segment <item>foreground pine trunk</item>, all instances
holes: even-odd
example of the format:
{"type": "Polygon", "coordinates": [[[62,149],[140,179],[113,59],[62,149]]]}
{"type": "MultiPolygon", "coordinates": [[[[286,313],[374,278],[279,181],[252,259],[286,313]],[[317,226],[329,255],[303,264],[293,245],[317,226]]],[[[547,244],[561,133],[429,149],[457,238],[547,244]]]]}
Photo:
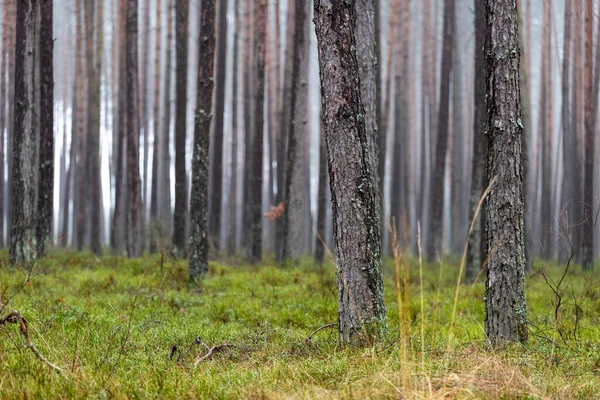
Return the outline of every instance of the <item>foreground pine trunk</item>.
{"type": "Polygon", "coordinates": [[[22,262],[26,263],[32,261],[36,250],[35,229],[35,180],[34,165],[36,137],[36,123],[38,116],[36,115],[34,81],[35,13],[36,2],[32,0],[17,1],[15,73],[14,130],[12,153],[12,228],[10,252],[10,263],[14,264],[22,262]]]}
{"type": "Polygon", "coordinates": [[[488,339],[493,346],[506,341],[527,341],[526,308],[524,285],[524,270],[525,264],[523,214],[523,170],[521,162],[521,137],[523,133],[521,114],[519,75],[519,34],[517,18],[517,0],[486,0],[486,40],[485,47],[486,69],[488,154],[487,182],[497,179],[486,201],[485,214],[487,225],[488,274],[486,285],[485,306],[486,310],[485,331],[488,339]]]}
{"type": "Polygon", "coordinates": [[[189,265],[190,278],[193,282],[208,272],[208,195],[209,159],[209,141],[212,112],[212,104],[214,80],[215,19],[215,1],[203,1],[201,14],[200,29],[198,77],[197,102],[197,109],[195,115],[195,125],[192,164],[192,182],[190,202],[190,224],[189,265]]]}
{"type": "Polygon", "coordinates": [[[356,22],[354,1],[338,0],[315,0],[314,10],[321,80],[321,93],[333,210],[335,246],[337,261],[338,293],[339,308],[338,312],[340,339],[349,344],[364,345],[384,333],[386,326],[380,251],[380,228],[377,209],[378,205],[370,159],[364,108],[361,100],[359,73],[356,52],[355,30],[356,22]]]}

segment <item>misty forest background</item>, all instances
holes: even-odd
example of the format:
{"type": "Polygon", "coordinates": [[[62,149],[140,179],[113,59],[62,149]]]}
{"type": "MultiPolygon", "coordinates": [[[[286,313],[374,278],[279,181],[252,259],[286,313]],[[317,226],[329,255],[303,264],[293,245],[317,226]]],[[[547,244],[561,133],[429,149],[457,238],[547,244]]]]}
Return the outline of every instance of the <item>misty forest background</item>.
{"type": "MultiPolygon", "coordinates": [[[[323,255],[319,235],[333,249],[331,216],[325,159],[322,154],[317,48],[311,19],[305,23],[310,34],[300,81],[291,82],[293,54],[297,49],[294,40],[294,3],[269,0],[266,26],[253,26],[250,1],[220,1],[217,14],[214,106],[210,137],[209,232],[212,251],[246,254],[257,246],[278,256],[323,255]],[[295,151],[302,179],[293,180],[293,211],[289,219],[281,217],[289,154],[288,144],[293,131],[292,114],[301,111],[304,128],[295,151]],[[252,38],[263,30],[266,42],[264,105],[255,106],[256,85],[252,38]],[[306,91],[306,102],[291,110],[291,90],[306,91]],[[282,250],[283,229],[297,230],[293,240],[282,250]],[[263,132],[255,132],[259,113],[264,117],[263,132]],[[263,217],[273,207],[274,216],[263,217]],[[261,219],[253,218],[260,210],[261,219]]],[[[417,222],[430,260],[443,253],[462,254],[476,191],[471,191],[475,107],[486,107],[474,101],[474,1],[460,0],[456,2],[381,0],[376,20],[378,34],[380,171],[385,222],[395,220],[402,245],[416,252],[417,222]],[[452,61],[441,65],[443,40],[452,42],[452,61]],[[443,33],[444,13],[452,13],[452,28],[443,33]]],[[[53,244],[100,253],[106,247],[116,254],[127,254],[127,160],[125,122],[130,116],[125,91],[128,76],[124,70],[125,32],[124,0],[85,2],[59,0],[54,2],[55,121],[53,244]]],[[[584,18],[594,19],[594,117],[598,110],[599,46],[598,3],[594,3],[594,16],[584,15],[580,1],[526,1],[519,8],[522,25],[522,86],[525,133],[526,236],[528,256],[567,259],[567,238],[577,249],[597,207],[584,201],[586,192],[596,198],[599,175],[595,173],[592,186],[583,184],[588,141],[584,139],[584,68],[584,18]]],[[[133,110],[139,130],[140,222],[139,248],[131,256],[148,250],[185,253],[189,228],[188,206],[196,98],[200,13],[199,2],[164,0],[139,0],[137,98],[133,110]]],[[[11,159],[13,99],[15,0],[2,1],[2,71],[0,124],[2,156],[0,244],[9,244],[11,213],[11,159]]],[[[389,226],[384,226],[383,254],[390,254],[389,226]]],[[[594,151],[594,164],[598,164],[598,151],[594,151]]],[[[261,254],[247,254],[256,261],[261,254]]],[[[599,234],[592,241],[598,247],[599,234]]]]}

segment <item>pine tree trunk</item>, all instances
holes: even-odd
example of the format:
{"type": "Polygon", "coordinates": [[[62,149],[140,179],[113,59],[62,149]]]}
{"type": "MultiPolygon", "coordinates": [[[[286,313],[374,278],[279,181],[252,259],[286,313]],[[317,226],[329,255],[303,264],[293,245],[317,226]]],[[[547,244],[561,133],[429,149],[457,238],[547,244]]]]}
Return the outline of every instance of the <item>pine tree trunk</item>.
{"type": "Polygon", "coordinates": [[[185,162],[186,154],[186,108],[187,84],[188,44],[189,0],[176,0],[176,97],[175,120],[175,208],[173,216],[173,252],[176,257],[183,257],[186,253],[186,243],[187,187],[186,166],[185,162]]]}
{"type": "MultiPolygon", "coordinates": [[[[573,141],[573,147],[570,148],[570,152],[574,155],[571,180],[573,185],[572,197],[571,201],[574,205],[573,216],[569,216],[570,225],[573,225],[573,236],[572,243],[573,249],[578,249],[582,244],[584,240],[583,231],[584,218],[583,209],[583,196],[584,192],[583,181],[583,163],[584,155],[581,142],[582,134],[582,113],[583,109],[582,104],[583,87],[582,80],[582,39],[581,30],[576,28],[573,56],[574,56],[573,75],[572,80],[574,87],[572,91],[571,134],[573,141]]],[[[573,22],[573,27],[582,27],[582,0],[576,0],[574,10],[575,18],[573,22]]],[[[581,251],[578,255],[578,260],[581,261],[581,251]]]]}
{"type": "Polygon", "coordinates": [[[561,238],[559,258],[559,264],[567,261],[571,251],[568,247],[568,241],[571,235],[571,229],[568,225],[568,219],[562,219],[566,216],[572,216],[574,208],[570,197],[573,192],[573,181],[570,179],[573,175],[573,164],[574,154],[572,153],[573,145],[573,133],[570,129],[570,99],[569,95],[570,91],[570,84],[569,80],[570,76],[571,50],[571,34],[572,4],[571,0],[565,0],[564,28],[563,56],[562,65],[561,94],[562,99],[561,114],[562,147],[563,153],[563,172],[561,209],[564,209],[566,214],[562,214],[559,218],[560,230],[566,237],[561,238]]]}
{"type": "Polygon", "coordinates": [[[455,0],[445,0],[444,11],[444,28],[441,63],[442,67],[440,79],[440,100],[437,127],[438,131],[436,140],[435,165],[432,174],[430,190],[429,235],[427,243],[427,257],[432,261],[442,251],[443,225],[444,184],[446,168],[446,161],[448,150],[449,112],[449,93],[452,68],[453,28],[453,23],[455,4],[455,0]]]}
{"type": "Polygon", "coordinates": [[[219,252],[220,248],[222,201],[223,173],[223,151],[225,96],[226,82],[227,28],[227,0],[218,0],[218,16],[217,55],[215,69],[216,86],[215,101],[215,112],[214,131],[213,158],[211,175],[212,175],[211,209],[208,215],[209,221],[209,235],[215,250],[219,252]]]}
{"type": "Polygon", "coordinates": [[[143,132],[143,156],[141,200],[142,209],[140,214],[141,226],[141,231],[140,244],[143,251],[146,247],[149,229],[147,210],[150,203],[148,196],[148,187],[149,181],[148,177],[149,171],[149,144],[150,140],[149,133],[150,120],[148,111],[150,95],[149,74],[148,75],[149,65],[150,43],[150,0],[145,0],[143,8],[143,20],[141,44],[141,65],[139,70],[140,82],[140,93],[139,98],[141,122],[140,122],[143,132]]]}
{"type": "Polygon", "coordinates": [[[282,261],[298,259],[302,253],[304,212],[305,172],[305,138],[307,131],[308,91],[309,19],[309,3],[301,0],[295,2],[294,44],[292,74],[291,108],[293,112],[288,130],[289,136],[286,166],[287,170],[285,183],[286,187],[284,192],[287,196],[283,199],[285,206],[283,217],[283,250],[282,261]]]}
{"type": "Polygon", "coordinates": [[[138,68],[138,0],[127,0],[126,45],[126,73],[127,77],[126,90],[127,121],[126,125],[127,147],[127,206],[126,233],[127,253],[129,257],[137,257],[141,256],[140,214],[141,208],[139,157],[139,141],[138,100],[137,74],[138,68]]]}
{"type": "Polygon", "coordinates": [[[38,118],[35,105],[35,72],[34,47],[36,42],[35,37],[35,17],[37,5],[37,0],[23,0],[17,2],[16,11],[16,38],[15,67],[14,134],[12,152],[12,231],[9,258],[11,265],[26,264],[33,261],[36,248],[36,241],[35,192],[36,188],[34,171],[36,148],[36,137],[38,118]]]}
{"type": "Polygon", "coordinates": [[[171,141],[170,133],[171,121],[172,83],[172,71],[173,23],[173,0],[167,0],[166,21],[167,21],[166,44],[166,52],[165,56],[166,62],[165,74],[163,114],[161,145],[162,153],[159,170],[159,213],[160,223],[163,234],[161,238],[171,237],[172,225],[171,183],[170,173],[171,165],[170,145],[171,141]]]}
{"type": "MultiPolygon", "coordinates": [[[[192,182],[190,202],[190,226],[189,266],[190,280],[194,282],[203,277],[208,271],[208,247],[209,242],[208,225],[208,189],[209,167],[209,145],[210,129],[213,105],[212,103],[215,72],[214,68],[215,38],[215,0],[207,0],[202,3],[200,23],[199,57],[198,74],[197,105],[194,132],[194,143],[192,161],[192,182]]],[[[226,2],[221,1],[220,8],[226,8],[226,2]]]]}
{"type": "Polygon", "coordinates": [[[123,221],[126,214],[125,200],[127,195],[127,187],[125,184],[125,150],[127,138],[126,129],[127,120],[126,105],[126,94],[125,89],[127,84],[126,69],[126,14],[127,0],[120,0],[119,15],[119,62],[118,118],[118,129],[113,132],[113,139],[117,146],[115,180],[115,201],[112,225],[111,226],[111,248],[114,254],[122,255],[123,251],[123,244],[125,240],[125,231],[123,221]]]}
{"type": "MultiPolygon", "coordinates": [[[[475,50],[474,85],[474,115],[473,120],[474,132],[472,170],[470,198],[470,211],[469,220],[465,223],[470,223],[475,215],[479,201],[485,189],[486,163],[487,148],[488,144],[485,130],[486,118],[485,66],[485,57],[483,51],[485,43],[485,4],[481,1],[476,1],[474,22],[475,28],[474,46],[475,50]]],[[[482,267],[486,254],[483,235],[485,234],[485,215],[481,209],[479,215],[473,226],[468,246],[467,254],[466,281],[473,282],[482,267]]]]}
{"type": "Polygon", "coordinates": [[[6,49],[7,53],[7,80],[8,84],[6,120],[6,145],[7,173],[8,177],[6,185],[6,192],[5,196],[6,202],[6,222],[7,226],[6,235],[6,242],[11,244],[12,238],[12,204],[13,182],[12,177],[13,163],[13,159],[12,155],[14,150],[13,142],[14,132],[14,113],[15,87],[14,83],[15,79],[16,41],[16,4],[15,0],[6,0],[4,3],[8,13],[8,23],[2,27],[7,31],[8,39],[6,49]]]}
{"type": "Polygon", "coordinates": [[[253,89],[253,101],[254,111],[253,115],[254,125],[251,143],[249,166],[249,196],[247,200],[249,204],[249,230],[248,257],[250,262],[254,264],[262,260],[262,208],[263,160],[264,112],[263,114],[265,87],[265,55],[267,12],[267,0],[254,0],[253,20],[254,28],[254,69],[255,73],[253,89]]]}
{"type": "Polygon", "coordinates": [[[159,210],[158,198],[159,170],[160,156],[165,149],[162,149],[160,143],[160,109],[161,63],[161,37],[162,39],[161,22],[162,15],[161,8],[161,0],[156,0],[156,17],[154,73],[154,80],[153,119],[153,144],[152,173],[150,203],[150,222],[149,226],[150,244],[150,253],[154,253],[159,249],[160,228],[160,224],[158,220],[159,210]]]}
{"type": "Polygon", "coordinates": [[[237,210],[240,206],[237,202],[238,194],[238,142],[241,138],[239,133],[238,110],[239,87],[238,82],[239,44],[239,34],[240,26],[239,9],[240,5],[234,2],[234,21],[233,52],[232,97],[232,120],[231,171],[230,186],[228,196],[229,197],[227,250],[229,254],[235,254],[237,246],[237,210]]]}
{"type": "Polygon", "coordinates": [[[323,264],[325,253],[325,242],[327,239],[326,229],[327,219],[327,151],[325,139],[325,133],[321,122],[319,150],[319,170],[318,193],[317,206],[318,210],[317,219],[317,233],[318,235],[315,241],[315,262],[319,267],[323,264]]]}
{"type": "Polygon", "coordinates": [[[521,119],[519,66],[519,35],[517,11],[517,0],[486,0],[486,41],[485,45],[486,63],[487,127],[489,144],[487,164],[487,182],[496,181],[485,203],[487,228],[488,275],[486,285],[485,305],[486,309],[485,331],[491,345],[499,345],[507,341],[527,341],[527,325],[524,286],[524,269],[525,265],[523,215],[523,172],[521,162],[521,137],[524,131],[521,119]]]}
{"type": "Polygon", "coordinates": [[[37,257],[44,257],[52,241],[54,186],[54,82],[53,59],[54,48],[53,27],[53,0],[41,0],[40,7],[40,34],[39,38],[40,76],[40,86],[39,147],[39,171],[37,209],[37,257]]]}
{"type": "Polygon", "coordinates": [[[593,267],[594,255],[594,241],[593,237],[596,218],[596,201],[594,197],[594,132],[595,128],[594,109],[593,76],[593,0],[585,0],[585,23],[584,27],[585,33],[584,91],[584,119],[585,135],[584,146],[585,150],[584,159],[584,197],[583,201],[584,209],[583,235],[584,245],[582,251],[582,266],[584,270],[592,271],[593,267]]]}
{"type": "Polygon", "coordinates": [[[355,33],[356,21],[354,1],[336,0],[321,1],[315,0],[314,10],[320,69],[323,117],[327,147],[333,210],[335,245],[338,269],[338,315],[340,338],[343,342],[358,345],[372,344],[372,338],[381,336],[385,332],[386,322],[380,252],[380,222],[378,218],[376,188],[373,184],[375,171],[371,170],[366,124],[360,89],[356,83],[359,79],[359,69],[356,51],[355,33]]]}

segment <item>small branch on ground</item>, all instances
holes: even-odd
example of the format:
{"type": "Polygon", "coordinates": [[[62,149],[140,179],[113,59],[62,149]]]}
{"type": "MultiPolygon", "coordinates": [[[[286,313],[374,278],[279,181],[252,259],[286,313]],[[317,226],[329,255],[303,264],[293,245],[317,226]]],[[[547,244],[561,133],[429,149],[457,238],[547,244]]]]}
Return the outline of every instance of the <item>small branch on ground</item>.
{"type": "Polygon", "coordinates": [[[320,327],[311,333],[304,341],[306,343],[310,342],[313,336],[324,329],[337,327],[339,325],[336,323],[329,323],[331,324],[327,324],[320,327]]]}
{"type": "Polygon", "coordinates": [[[203,356],[199,356],[196,360],[193,367],[197,367],[200,362],[210,359],[214,354],[215,352],[219,352],[232,346],[232,345],[225,343],[226,344],[216,345],[212,347],[208,350],[208,353],[203,356]]]}
{"type": "Polygon", "coordinates": [[[25,338],[26,342],[25,347],[30,349],[39,360],[50,368],[54,370],[60,374],[64,376],[64,373],[62,369],[49,361],[42,355],[32,341],[29,333],[27,321],[25,319],[20,313],[20,312],[12,308],[11,311],[6,317],[0,319],[0,326],[8,323],[19,324],[20,331],[25,338]]]}

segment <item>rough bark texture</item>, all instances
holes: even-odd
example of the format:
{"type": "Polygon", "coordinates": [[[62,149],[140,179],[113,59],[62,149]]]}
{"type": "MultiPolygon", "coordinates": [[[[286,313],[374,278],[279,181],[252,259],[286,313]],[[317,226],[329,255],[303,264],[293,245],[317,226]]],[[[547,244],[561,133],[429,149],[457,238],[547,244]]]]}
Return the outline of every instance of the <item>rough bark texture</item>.
{"type": "Polygon", "coordinates": [[[448,149],[449,113],[449,93],[452,68],[453,30],[453,24],[455,0],[446,0],[444,4],[444,27],[441,63],[442,67],[440,79],[440,101],[437,125],[438,129],[435,152],[434,166],[430,183],[430,207],[429,238],[427,244],[427,257],[432,261],[443,249],[443,215],[445,168],[448,149]]]}
{"type": "MultiPolygon", "coordinates": [[[[486,123],[485,63],[483,48],[485,43],[485,4],[481,1],[475,1],[475,43],[474,108],[474,131],[471,188],[470,193],[470,211],[469,220],[464,223],[471,224],[481,197],[485,189],[486,159],[487,152],[486,123]]],[[[483,235],[485,224],[485,216],[481,209],[479,215],[475,223],[469,241],[467,256],[466,280],[471,283],[476,277],[482,265],[486,255],[484,246],[483,235]]]]}
{"type": "Polygon", "coordinates": [[[338,0],[315,0],[314,10],[320,69],[323,118],[327,148],[333,212],[335,245],[337,260],[338,296],[338,314],[340,338],[343,342],[359,345],[370,343],[372,338],[381,336],[386,331],[386,322],[380,251],[380,228],[377,210],[378,205],[374,180],[375,171],[371,170],[365,113],[361,97],[358,61],[356,54],[355,30],[356,22],[354,1],[338,0]]]}
{"type": "Polygon", "coordinates": [[[37,256],[42,257],[46,255],[48,247],[52,241],[54,186],[54,80],[53,57],[54,49],[53,26],[53,0],[41,0],[40,7],[40,35],[39,39],[40,55],[40,114],[39,153],[39,172],[37,206],[37,256]]]}
{"type": "Polygon", "coordinates": [[[286,188],[284,192],[286,196],[283,200],[285,204],[285,209],[283,217],[283,249],[282,262],[288,259],[297,260],[302,252],[303,237],[305,174],[305,138],[307,131],[308,103],[308,71],[309,49],[309,15],[310,9],[307,1],[296,1],[295,10],[294,55],[293,62],[292,83],[293,81],[291,107],[292,113],[289,130],[289,138],[287,156],[286,188]]]}
{"type": "MultiPolygon", "coordinates": [[[[213,155],[211,176],[212,186],[209,217],[209,235],[215,250],[219,252],[220,246],[222,203],[223,171],[223,144],[224,130],[226,75],[227,69],[226,65],[227,35],[227,0],[219,0],[218,17],[217,55],[215,69],[216,88],[215,99],[215,110],[213,155]]],[[[206,56],[201,53],[201,58],[206,56]]]]}
{"type": "Polygon", "coordinates": [[[517,9],[517,0],[486,0],[486,41],[485,45],[486,73],[488,156],[487,182],[496,181],[485,203],[488,264],[485,304],[486,311],[485,330],[489,342],[494,346],[506,341],[527,341],[526,308],[524,286],[524,269],[525,265],[523,215],[523,173],[521,161],[521,136],[523,132],[521,117],[519,67],[520,54],[517,9]]]}
{"type": "MultiPolygon", "coordinates": [[[[195,114],[194,139],[192,162],[192,182],[190,202],[190,225],[189,266],[190,280],[196,281],[208,272],[208,188],[209,166],[209,145],[214,79],[215,27],[215,0],[207,0],[202,3],[200,23],[199,54],[197,100],[197,110],[195,114]]],[[[221,0],[221,7],[226,6],[225,2],[221,0]]]]}
{"type": "Polygon", "coordinates": [[[9,258],[11,265],[30,262],[34,259],[36,250],[35,220],[35,167],[37,110],[35,106],[34,72],[35,18],[36,0],[17,1],[15,71],[14,134],[12,152],[12,231],[9,258]]]}
{"type": "Polygon", "coordinates": [[[173,252],[177,258],[186,254],[186,227],[187,201],[186,152],[186,111],[188,48],[188,24],[189,0],[176,0],[176,97],[175,120],[175,207],[173,217],[173,252]]]}
{"type": "Polygon", "coordinates": [[[127,139],[127,227],[126,232],[127,252],[129,257],[141,257],[140,213],[141,207],[139,156],[139,142],[138,101],[137,73],[138,69],[138,0],[127,0],[126,67],[127,80],[126,85],[127,121],[126,125],[127,139]]]}
{"type": "Polygon", "coordinates": [[[249,228],[248,258],[251,263],[256,263],[262,259],[262,208],[263,157],[264,115],[265,69],[265,58],[267,13],[267,0],[254,0],[253,23],[255,28],[254,35],[254,69],[255,75],[253,88],[254,124],[251,143],[247,143],[251,146],[249,164],[249,198],[247,199],[249,208],[249,228]]]}
{"type": "Polygon", "coordinates": [[[585,242],[582,251],[582,267],[586,270],[593,270],[594,247],[594,238],[593,240],[596,209],[594,195],[594,132],[595,128],[594,119],[594,103],[593,82],[593,0],[585,0],[585,26],[584,24],[585,35],[584,88],[584,121],[585,135],[584,146],[585,150],[584,157],[584,194],[583,203],[584,207],[583,238],[585,242]]]}

